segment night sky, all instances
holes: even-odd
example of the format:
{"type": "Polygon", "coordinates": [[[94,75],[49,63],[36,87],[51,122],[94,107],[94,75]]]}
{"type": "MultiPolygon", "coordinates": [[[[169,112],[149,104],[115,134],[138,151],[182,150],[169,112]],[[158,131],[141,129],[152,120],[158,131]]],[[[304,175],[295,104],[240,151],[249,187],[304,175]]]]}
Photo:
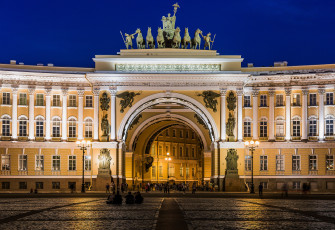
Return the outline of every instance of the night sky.
{"type": "MultiPolygon", "coordinates": [[[[57,66],[93,67],[94,63],[92,59],[97,54],[114,54],[125,47],[119,32],[134,33],[136,28],[140,28],[146,37],[147,26],[151,26],[156,37],[157,28],[162,26],[161,17],[173,12],[173,4],[178,0],[125,0],[121,1],[113,0],[83,0],[79,1],[67,0],[48,1],[42,0],[7,0],[0,3],[0,28],[1,32],[0,41],[0,63],[8,63],[11,59],[34,65],[38,63],[53,63],[57,66]]],[[[215,1],[195,0],[181,0],[177,2],[182,7],[178,10],[176,25],[180,27],[183,35],[185,26],[189,28],[191,37],[193,37],[195,29],[199,28],[206,34],[210,32],[216,35],[214,47],[221,55],[242,55],[244,59],[243,66],[250,62],[257,66],[272,66],[274,61],[288,61],[288,65],[335,64],[335,0],[219,0],[215,1]]]]}

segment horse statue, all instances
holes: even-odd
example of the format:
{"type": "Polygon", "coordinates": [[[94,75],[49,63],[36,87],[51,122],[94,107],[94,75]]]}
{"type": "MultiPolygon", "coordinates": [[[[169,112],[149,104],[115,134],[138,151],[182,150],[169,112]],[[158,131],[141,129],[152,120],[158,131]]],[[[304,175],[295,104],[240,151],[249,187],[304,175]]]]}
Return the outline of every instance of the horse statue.
{"type": "Polygon", "coordinates": [[[137,45],[137,49],[145,49],[145,41],[142,34],[141,30],[138,28],[136,31],[137,35],[138,33],[136,40],[137,45]]]}
{"type": "Polygon", "coordinates": [[[148,29],[146,39],[146,47],[151,49],[154,48],[155,48],[155,41],[152,35],[151,31],[151,27],[148,27],[148,29]]]}
{"type": "Polygon", "coordinates": [[[188,28],[185,28],[185,32],[184,37],[181,42],[181,48],[185,48],[184,49],[188,48],[188,45],[191,44],[191,36],[190,38],[188,28]]]}
{"type": "Polygon", "coordinates": [[[173,39],[172,40],[172,47],[175,48],[180,48],[181,40],[180,32],[180,28],[178,26],[175,30],[173,39]]]}
{"type": "Polygon", "coordinates": [[[202,36],[202,31],[199,29],[197,29],[195,33],[193,40],[192,38],[191,47],[193,49],[197,49],[198,45],[200,50],[201,40],[200,33],[202,36]]]}
{"type": "Polygon", "coordinates": [[[165,40],[164,38],[163,31],[160,26],[158,29],[158,34],[156,38],[157,42],[157,47],[160,48],[165,48],[165,40]]]}

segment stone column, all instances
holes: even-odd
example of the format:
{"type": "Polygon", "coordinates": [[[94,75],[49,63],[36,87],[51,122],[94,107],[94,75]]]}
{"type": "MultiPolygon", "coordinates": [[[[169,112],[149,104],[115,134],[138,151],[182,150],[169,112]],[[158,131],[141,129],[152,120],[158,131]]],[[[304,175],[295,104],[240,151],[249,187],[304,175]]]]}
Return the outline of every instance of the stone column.
{"type": "Polygon", "coordinates": [[[35,88],[30,88],[28,89],[29,91],[29,135],[28,139],[31,141],[35,139],[34,130],[34,98],[35,88]]]}
{"type": "Polygon", "coordinates": [[[239,142],[243,141],[243,123],[242,114],[243,110],[242,103],[243,89],[237,89],[237,95],[238,99],[237,102],[238,106],[237,111],[237,122],[238,126],[237,133],[237,138],[239,142]]]}
{"type": "Polygon", "coordinates": [[[51,93],[52,89],[51,88],[47,88],[45,89],[46,101],[46,121],[45,119],[46,125],[46,133],[45,138],[47,141],[51,140],[51,93]]]}
{"type": "Polygon", "coordinates": [[[307,114],[308,108],[308,92],[309,92],[307,88],[303,88],[305,89],[302,89],[302,95],[303,93],[302,100],[302,139],[303,141],[307,141],[308,139],[308,131],[307,127],[308,113],[307,114]]]}
{"type": "Polygon", "coordinates": [[[17,130],[17,122],[18,124],[17,117],[17,95],[18,87],[16,86],[15,85],[12,89],[12,140],[16,140],[18,139],[17,130]]]}
{"type": "Polygon", "coordinates": [[[93,89],[94,99],[94,123],[93,127],[94,131],[93,139],[94,141],[98,141],[99,139],[99,100],[100,88],[95,88],[93,89]]]}
{"type": "Polygon", "coordinates": [[[275,111],[274,110],[274,101],[275,89],[269,89],[269,127],[269,141],[275,141],[275,124],[274,119],[275,121],[274,115],[275,111]]]}
{"type": "Polygon", "coordinates": [[[319,140],[322,141],[325,139],[324,133],[325,129],[325,124],[324,119],[325,121],[324,108],[324,100],[325,88],[320,88],[318,89],[319,97],[319,140]]]}
{"type": "Polygon", "coordinates": [[[62,141],[67,141],[67,101],[68,89],[62,89],[62,121],[62,141]]]}
{"type": "Polygon", "coordinates": [[[259,89],[253,89],[252,93],[253,99],[253,106],[252,104],[253,110],[253,139],[257,140],[258,138],[258,101],[259,89]]]}
{"type": "Polygon", "coordinates": [[[85,93],[84,89],[79,89],[77,90],[78,94],[78,140],[82,140],[84,138],[83,135],[83,110],[84,106],[83,101],[84,91],[85,93]]]}
{"type": "Polygon", "coordinates": [[[222,141],[226,141],[226,94],[227,90],[226,88],[222,88],[220,89],[221,99],[221,121],[220,119],[221,127],[221,139],[222,141]]]}
{"type": "Polygon", "coordinates": [[[112,87],[109,89],[111,96],[111,118],[110,122],[111,126],[110,140],[113,141],[117,140],[116,139],[116,97],[117,89],[116,87],[112,87]]]}
{"type": "Polygon", "coordinates": [[[285,88],[286,101],[285,102],[285,110],[286,128],[286,135],[285,139],[288,141],[291,140],[291,88],[285,88]]]}

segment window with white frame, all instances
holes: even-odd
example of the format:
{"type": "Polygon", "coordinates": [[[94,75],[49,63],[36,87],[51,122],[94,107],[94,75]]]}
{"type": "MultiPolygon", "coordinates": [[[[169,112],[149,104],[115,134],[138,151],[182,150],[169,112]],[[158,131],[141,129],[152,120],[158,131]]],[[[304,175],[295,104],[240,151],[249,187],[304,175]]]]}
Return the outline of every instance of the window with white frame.
{"type": "Polygon", "coordinates": [[[10,117],[8,116],[4,116],[2,119],[2,136],[10,136],[10,117]]]}
{"type": "Polygon", "coordinates": [[[317,170],[317,156],[315,155],[309,155],[309,170],[317,170]]]}
{"type": "Polygon", "coordinates": [[[325,135],[327,136],[331,136],[334,135],[334,117],[330,116],[329,116],[327,117],[326,118],[326,131],[325,135]]]}
{"type": "Polygon", "coordinates": [[[188,179],[189,175],[189,167],[186,167],[186,176],[188,179]]]}
{"type": "Polygon", "coordinates": [[[293,155],[292,158],[292,170],[295,171],[300,171],[300,155],[293,155]]]}
{"type": "Polygon", "coordinates": [[[53,155],[52,158],[52,171],[60,171],[60,155],[53,155]]]}
{"type": "Polygon", "coordinates": [[[333,93],[326,93],[326,105],[334,105],[334,100],[333,93]]]}
{"type": "Polygon", "coordinates": [[[251,137],[251,120],[249,119],[245,119],[244,124],[244,137],[251,137]]]}
{"type": "Polygon", "coordinates": [[[155,179],[156,175],[156,166],[152,166],[152,177],[154,177],[155,179]]]}
{"type": "Polygon", "coordinates": [[[44,95],[42,94],[36,94],[36,106],[44,106],[44,95]]]}
{"type": "Polygon", "coordinates": [[[276,171],[282,171],[286,170],[284,168],[284,155],[276,155],[276,171]]]}
{"type": "Polygon", "coordinates": [[[84,167],[85,165],[84,169],[85,167],[85,171],[91,171],[91,156],[89,155],[85,155],[85,162],[84,167]]]}
{"type": "Polygon", "coordinates": [[[180,177],[184,177],[184,173],[182,165],[180,168],[180,177]]]}
{"type": "Polygon", "coordinates": [[[163,166],[159,166],[159,177],[163,177],[163,166]]]}
{"type": "Polygon", "coordinates": [[[284,122],[285,122],[283,118],[277,118],[276,121],[276,136],[279,137],[284,137],[284,122]]]}
{"type": "Polygon", "coordinates": [[[171,177],[175,177],[175,168],[174,165],[170,166],[169,173],[169,174],[171,177]]]}
{"type": "Polygon", "coordinates": [[[315,117],[311,117],[309,120],[309,136],[317,136],[317,121],[315,117]]]}
{"type": "Polygon", "coordinates": [[[326,170],[334,170],[334,155],[326,155],[326,170]]]}
{"type": "Polygon", "coordinates": [[[278,94],[277,96],[276,94],[276,106],[284,106],[284,99],[282,98],[284,98],[282,94],[278,94]]]}
{"type": "Polygon", "coordinates": [[[260,158],[260,171],[264,171],[268,170],[268,157],[265,155],[261,155],[260,158]]]}
{"type": "Polygon", "coordinates": [[[60,105],[60,95],[53,95],[52,102],[52,106],[54,106],[59,107],[60,105]]]}
{"type": "Polygon", "coordinates": [[[76,120],[74,118],[70,118],[72,119],[69,119],[69,137],[71,138],[75,138],[76,136],[76,120]]]}
{"type": "Polygon", "coordinates": [[[44,155],[35,155],[35,170],[38,171],[43,171],[44,169],[44,155]]]}
{"type": "Polygon", "coordinates": [[[295,190],[299,190],[301,188],[301,184],[300,181],[293,181],[293,189],[295,190]]]}
{"type": "Polygon", "coordinates": [[[10,166],[10,155],[1,155],[1,170],[4,171],[9,171],[11,167],[10,166]]]}
{"type": "Polygon", "coordinates": [[[19,96],[19,105],[27,105],[27,94],[25,93],[20,93],[19,96]]]}
{"type": "Polygon", "coordinates": [[[69,166],[68,170],[71,171],[75,171],[76,169],[76,156],[74,155],[70,155],[69,158],[69,166]]]}
{"type": "Polygon", "coordinates": [[[316,106],[317,104],[316,95],[314,92],[313,94],[309,94],[309,105],[312,106],[316,106]]]}
{"type": "Polygon", "coordinates": [[[264,118],[262,118],[260,122],[260,137],[267,137],[267,120],[264,118]]]}
{"type": "Polygon", "coordinates": [[[93,107],[93,96],[89,95],[88,94],[85,98],[85,107],[89,107],[89,108],[93,107]]]}
{"type": "Polygon", "coordinates": [[[192,168],[192,177],[196,176],[195,175],[195,170],[196,169],[192,168]]]}
{"type": "Polygon", "coordinates": [[[267,95],[263,94],[261,95],[260,96],[260,107],[266,107],[267,105],[267,95]]]}
{"type": "Polygon", "coordinates": [[[172,137],[176,137],[176,130],[174,128],[173,131],[172,137]]]}
{"type": "Polygon", "coordinates": [[[69,107],[76,107],[77,105],[76,100],[77,102],[77,98],[76,95],[69,95],[69,107]]]}
{"type": "Polygon", "coordinates": [[[293,106],[301,106],[300,94],[293,94],[293,106]]]}
{"type": "Polygon", "coordinates": [[[263,189],[268,189],[268,182],[260,182],[260,183],[263,187],[263,189]]]}
{"type": "Polygon", "coordinates": [[[297,118],[293,118],[292,123],[293,124],[292,127],[293,132],[292,136],[295,137],[300,137],[300,119],[296,117],[297,118]]]}
{"type": "Polygon", "coordinates": [[[179,149],[179,153],[180,157],[183,157],[183,148],[181,146],[179,149]]]}
{"type": "Polygon", "coordinates": [[[2,104],[5,105],[10,105],[10,93],[8,92],[3,92],[3,97],[2,104]]]}
{"type": "Polygon", "coordinates": [[[251,107],[251,97],[248,95],[244,95],[244,106],[245,108],[250,107],[251,107]]]}
{"type": "Polygon", "coordinates": [[[245,171],[251,171],[252,169],[252,160],[251,156],[247,155],[246,157],[245,155],[245,171]]]}
{"type": "Polygon", "coordinates": [[[92,138],[93,128],[93,123],[91,119],[86,119],[85,122],[85,137],[88,138],[92,138]]]}
{"type": "Polygon", "coordinates": [[[52,136],[55,137],[60,137],[60,130],[61,122],[60,118],[56,117],[57,118],[53,118],[52,123],[52,136]]]}
{"type": "Polygon", "coordinates": [[[21,171],[27,171],[27,155],[25,154],[20,154],[19,157],[19,165],[18,170],[21,171]]]}
{"type": "Polygon", "coordinates": [[[43,118],[40,117],[36,119],[36,137],[43,137],[44,133],[44,122],[43,118]]]}
{"type": "Polygon", "coordinates": [[[25,118],[20,118],[19,123],[19,136],[22,137],[26,137],[27,135],[27,119],[25,118]]]}

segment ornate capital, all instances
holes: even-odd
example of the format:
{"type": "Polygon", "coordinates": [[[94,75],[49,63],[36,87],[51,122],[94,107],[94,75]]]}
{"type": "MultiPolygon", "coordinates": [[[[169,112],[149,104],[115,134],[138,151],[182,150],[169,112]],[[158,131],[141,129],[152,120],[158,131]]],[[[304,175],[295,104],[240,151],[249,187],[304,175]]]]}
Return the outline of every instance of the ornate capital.
{"type": "Polygon", "coordinates": [[[34,95],[35,91],[35,87],[29,87],[28,89],[29,95],[34,95]]]}
{"type": "Polygon", "coordinates": [[[244,92],[243,88],[237,88],[236,92],[237,96],[243,96],[244,92]]]}
{"type": "Polygon", "coordinates": [[[12,86],[12,92],[13,94],[17,94],[18,88],[18,86],[16,85],[14,86],[12,86]]]}
{"type": "Polygon", "coordinates": [[[77,92],[79,97],[83,97],[85,92],[85,90],[81,88],[76,90],[78,91],[77,92]]]}
{"type": "Polygon", "coordinates": [[[67,96],[68,94],[68,88],[63,88],[61,89],[62,93],[63,96],[67,96]]]}
{"type": "Polygon", "coordinates": [[[226,96],[227,90],[227,88],[220,88],[220,95],[222,96],[226,96]]]}
{"type": "Polygon", "coordinates": [[[307,88],[302,88],[302,94],[304,95],[308,95],[309,91],[309,89],[307,88]]]}
{"type": "Polygon", "coordinates": [[[52,88],[45,88],[45,92],[46,96],[51,96],[52,88]]]}
{"type": "Polygon", "coordinates": [[[95,87],[92,92],[93,92],[94,96],[99,96],[100,92],[100,88],[96,87],[95,87]]]}
{"type": "Polygon", "coordinates": [[[269,96],[272,97],[275,95],[275,89],[274,88],[270,88],[268,91],[269,96]]]}
{"type": "Polygon", "coordinates": [[[291,96],[292,89],[290,88],[285,88],[285,92],[286,96],[291,96]]]}
{"type": "Polygon", "coordinates": [[[319,95],[324,95],[325,93],[325,88],[321,87],[323,88],[318,88],[318,91],[319,95]]]}
{"type": "Polygon", "coordinates": [[[111,95],[111,96],[115,97],[117,93],[117,87],[111,87],[110,86],[109,91],[111,95]]]}
{"type": "Polygon", "coordinates": [[[258,97],[259,93],[259,89],[253,89],[252,92],[253,97],[258,97]]]}

